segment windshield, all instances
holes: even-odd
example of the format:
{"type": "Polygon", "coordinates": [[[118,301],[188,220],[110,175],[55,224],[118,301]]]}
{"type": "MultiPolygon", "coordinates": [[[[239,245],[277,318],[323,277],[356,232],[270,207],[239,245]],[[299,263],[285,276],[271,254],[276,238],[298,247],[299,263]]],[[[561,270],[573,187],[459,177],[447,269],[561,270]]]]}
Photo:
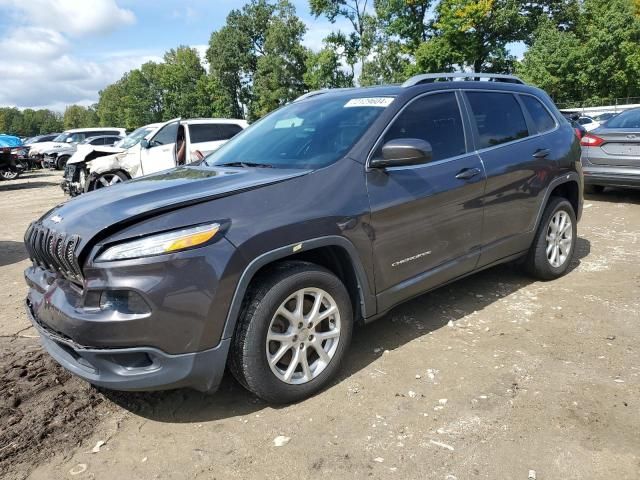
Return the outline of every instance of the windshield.
{"type": "Polygon", "coordinates": [[[606,122],[606,128],[640,128],[640,109],[634,109],[625,111],[612,118],[606,122]]]}
{"type": "Polygon", "coordinates": [[[209,166],[239,163],[246,165],[255,164],[277,168],[287,168],[314,169],[330,165],[345,155],[371,124],[394,99],[390,97],[354,98],[343,97],[327,100],[320,96],[318,99],[291,104],[275,111],[235,137],[222,147],[205,158],[204,163],[209,166]]]}
{"type": "Polygon", "coordinates": [[[63,133],[59,135],[52,141],[56,142],[60,142],[62,143],[66,142],[67,138],[69,138],[74,134],[68,133],[63,133]]]}
{"type": "Polygon", "coordinates": [[[137,129],[131,133],[126,137],[115,144],[116,147],[127,149],[132,147],[139,143],[140,141],[150,133],[156,130],[156,127],[151,127],[145,126],[137,129]]]}

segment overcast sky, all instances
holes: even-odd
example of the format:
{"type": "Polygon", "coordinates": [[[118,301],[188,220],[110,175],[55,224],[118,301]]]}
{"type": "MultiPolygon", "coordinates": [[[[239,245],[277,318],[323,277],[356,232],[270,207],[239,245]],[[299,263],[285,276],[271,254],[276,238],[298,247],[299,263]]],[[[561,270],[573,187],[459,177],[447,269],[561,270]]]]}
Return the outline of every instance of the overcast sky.
{"type": "MultiPolygon", "coordinates": [[[[150,60],[159,61],[166,50],[181,45],[193,46],[204,54],[211,32],[223,26],[228,11],[242,6],[245,2],[237,0],[0,0],[0,106],[16,106],[20,108],[49,108],[60,111],[70,104],[90,105],[98,100],[98,91],[121,77],[123,73],[150,60]]],[[[309,14],[308,0],[293,0],[297,13],[307,24],[306,45],[315,49],[320,48],[323,39],[333,28],[349,29],[344,21],[333,25],[321,18],[316,20],[309,14]]]]}

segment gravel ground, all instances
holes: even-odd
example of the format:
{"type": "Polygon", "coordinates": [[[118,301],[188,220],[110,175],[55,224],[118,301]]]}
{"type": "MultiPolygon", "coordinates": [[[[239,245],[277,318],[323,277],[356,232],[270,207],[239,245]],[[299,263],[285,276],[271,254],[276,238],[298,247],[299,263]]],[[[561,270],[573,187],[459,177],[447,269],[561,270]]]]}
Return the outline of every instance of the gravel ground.
{"type": "Polygon", "coordinates": [[[128,394],[100,391],[68,376],[43,355],[21,306],[25,291],[21,273],[28,263],[20,240],[29,221],[63,200],[58,173],[38,172],[14,182],[0,182],[0,348],[0,470],[9,478],[154,478],[287,479],[331,476],[335,478],[524,479],[640,479],[640,280],[640,191],[610,191],[586,198],[576,260],[569,275],[551,283],[533,282],[512,266],[497,267],[411,301],[375,323],[357,330],[346,366],[332,386],[310,400],[275,409],[254,398],[227,376],[219,393],[209,396],[185,390],[150,394],[128,394]]]}

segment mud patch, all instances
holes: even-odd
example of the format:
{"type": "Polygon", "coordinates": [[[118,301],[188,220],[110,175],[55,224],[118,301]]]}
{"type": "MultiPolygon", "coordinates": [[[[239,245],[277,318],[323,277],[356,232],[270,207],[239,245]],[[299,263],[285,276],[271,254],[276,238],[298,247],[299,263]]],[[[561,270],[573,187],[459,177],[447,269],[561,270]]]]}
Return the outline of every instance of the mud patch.
{"type": "Polygon", "coordinates": [[[0,338],[0,469],[3,478],[25,478],[37,464],[54,455],[63,455],[91,434],[101,418],[113,408],[96,389],[69,374],[54,362],[40,346],[37,339],[16,339],[0,338]]]}

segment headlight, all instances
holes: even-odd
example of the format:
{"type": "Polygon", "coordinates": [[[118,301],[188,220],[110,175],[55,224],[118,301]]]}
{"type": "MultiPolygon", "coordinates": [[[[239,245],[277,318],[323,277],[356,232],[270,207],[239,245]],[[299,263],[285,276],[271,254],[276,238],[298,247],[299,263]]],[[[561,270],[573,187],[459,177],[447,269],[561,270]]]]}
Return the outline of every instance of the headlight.
{"type": "Polygon", "coordinates": [[[215,223],[213,224],[203,225],[150,236],[137,240],[130,241],[107,248],[106,250],[97,257],[96,261],[107,261],[128,259],[163,254],[183,250],[201,245],[213,238],[220,228],[219,224],[215,223]]]}

